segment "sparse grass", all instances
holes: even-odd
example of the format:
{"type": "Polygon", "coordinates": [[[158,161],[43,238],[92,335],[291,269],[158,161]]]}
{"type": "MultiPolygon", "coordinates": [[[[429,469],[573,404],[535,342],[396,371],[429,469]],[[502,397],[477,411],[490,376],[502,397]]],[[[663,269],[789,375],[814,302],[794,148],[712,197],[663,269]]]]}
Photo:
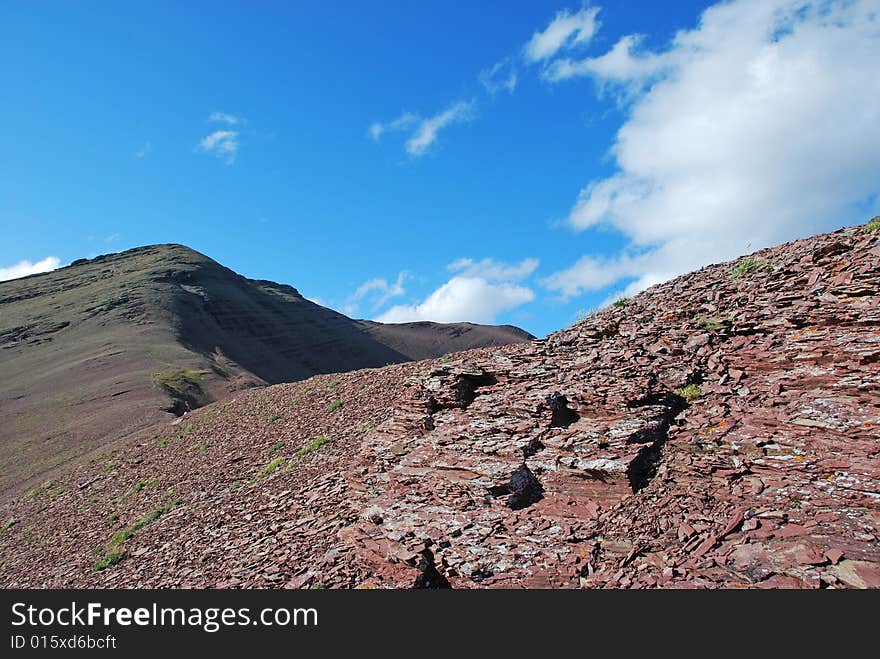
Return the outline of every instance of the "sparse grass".
{"type": "Polygon", "coordinates": [[[92,568],[94,572],[98,572],[118,563],[125,557],[126,551],[124,547],[119,546],[110,548],[105,552],[104,556],[95,563],[92,568]]]}
{"type": "Polygon", "coordinates": [[[107,543],[108,547],[113,547],[121,545],[133,535],[154,521],[174,508],[180,503],[180,499],[174,499],[152,510],[142,517],[132,525],[116,532],[107,543]]]}
{"type": "Polygon", "coordinates": [[[329,387],[332,388],[334,388],[338,386],[339,385],[339,381],[338,380],[334,380],[329,383],[329,387]]]}
{"type": "Polygon", "coordinates": [[[142,491],[148,490],[158,484],[158,479],[154,478],[149,480],[144,480],[137,483],[129,490],[123,495],[123,499],[138,493],[142,491]]]}
{"type": "Polygon", "coordinates": [[[17,522],[17,520],[13,517],[7,520],[3,527],[4,531],[8,531],[12,529],[12,528],[17,522]]]}
{"type": "Polygon", "coordinates": [[[118,521],[119,517],[119,515],[116,511],[108,516],[108,521],[113,522],[118,521]]]}
{"type": "Polygon", "coordinates": [[[684,399],[689,405],[704,395],[701,389],[697,384],[690,384],[683,388],[675,390],[674,393],[684,399]]]}
{"type": "Polygon", "coordinates": [[[281,416],[277,415],[273,415],[268,418],[268,423],[273,423],[281,419],[281,416]]]}
{"type": "Polygon", "coordinates": [[[126,551],[123,544],[135,534],[181,503],[179,499],[173,499],[149,512],[132,525],[120,530],[113,534],[106,544],[104,556],[94,564],[93,571],[100,571],[119,562],[125,557],[126,551]]]}
{"type": "Polygon", "coordinates": [[[161,387],[170,391],[181,394],[185,393],[187,385],[201,389],[203,383],[202,372],[183,368],[175,370],[154,373],[152,377],[154,382],[161,387]]]}
{"type": "Polygon", "coordinates": [[[296,455],[299,459],[309,454],[318,450],[329,441],[327,437],[323,435],[317,437],[314,441],[298,450],[296,455]]]}
{"type": "Polygon", "coordinates": [[[709,331],[716,331],[725,328],[725,322],[716,320],[710,319],[705,321],[704,322],[704,328],[709,331]]]}
{"type": "Polygon", "coordinates": [[[767,273],[773,271],[772,266],[762,259],[750,256],[741,258],[736,265],[732,269],[730,275],[732,279],[736,279],[758,272],[763,272],[767,273]]]}
{"type": "Polygon", "coordinates": [[[230,491],[233,491],[241,487],[242,483],[242,482],[237,480],[230,483],[229,488],[230,491]]]}
{"type": "Polygon", "coordinates": [[[631,298],[625,297],[620,297],[612,304],[616,308],[620,308],[625,307],[628,303],[630,299],[631,298]]]}
{"type": "Polygon", "coordinates": [[[337,400],[330,404],[328,408],[328,412],[333,412],[339,409],[343,406],[343,404],[341,400],[337,400]]]}
{"type": "Polygon", "coordinates": [[[26,491],[25,496],[32,499],[35,498],[48,491],[54,486],[54,481],[47,481],[41,485],[37,486],[26,491]]]}
{"type": "Polygon", "coordinates": [[[279,441],[274,444],[270,447],[270,451],[274,452],[275,451],[279,450],[284,447],[285,443],[284,441],[279,441]]]}
{"type": "Polygon", "coordinates": [[[874,216],[865,226],[863,230],[866,233],[876,232],[880,231],[880,216],[874,216]]]}
{"type": "Polygon", "coordinates": [[[34,499],[42,495],[46,495],[50,501],[53,500],[68,490],[67,485],[63,483],[57,483],[50,480],[40,485],[30,489],[25,494],[26,498],[34,499]]]}
{"type": "Polygon", "coordinates": [[[114,470],[118,466],[115,462],[111,461],[108,461],[101,469],[102,473],[109,473],[109,472],[114,470]]]}
{"type": "Polygon", "coordinates": [[[198,447],[201,452],[206,452],[211,446],[209,443],[205,442],[198,447]]]}
{"type": "Polygon", "coordinates": [[[262,468],[260,472],[260,476],[265,476],[269,475],[282,468],[287,467],[289,463],[287,459],[282,457],[279,457],[272,460],[266,465],[262,468]]]}

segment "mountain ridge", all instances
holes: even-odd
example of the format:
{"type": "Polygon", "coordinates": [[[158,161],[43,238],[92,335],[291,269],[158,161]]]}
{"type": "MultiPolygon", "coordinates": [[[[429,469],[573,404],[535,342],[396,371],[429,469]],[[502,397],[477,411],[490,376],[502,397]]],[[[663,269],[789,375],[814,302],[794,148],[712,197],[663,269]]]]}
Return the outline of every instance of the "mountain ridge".
{"type": "Polygon", "coordinates": [[[305,299],[294,286],[246,278],[193,249],[174,243],[146,246],[75,262],[54,271],[0,283],[0,488],[6,487],[94,448],[248,387],[303,379],[319,373],[339,372],[437,356],[453,350],[531,339],[531,335],[516,328],[457,324],[414,324],[391,326],[354,320],[305,299]]]}

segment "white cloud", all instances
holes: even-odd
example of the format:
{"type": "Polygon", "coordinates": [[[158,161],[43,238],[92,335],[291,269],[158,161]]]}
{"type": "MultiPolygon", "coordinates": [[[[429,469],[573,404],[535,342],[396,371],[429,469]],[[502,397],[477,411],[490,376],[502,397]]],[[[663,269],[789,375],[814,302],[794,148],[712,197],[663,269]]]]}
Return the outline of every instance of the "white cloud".
{"type": "Polygon", "coordinates": [[[575,13],[571,13],[567,10],[559,12],[544,30],[534,34],[524,49],[524,58],[530,62],[539,62],[555,56],[560,50],[567,49],[588,44],[597,30],[599,25],[596,19],[599,9],[592,7],[586,7],[575,13]]]}
{"type": "Polygon", "coordinates": [[[542,77],[552,82],[556,82],[573,77],[594,76],[599,82],[610,81],[639,84],[650,80],[672,64],[672,58],[669,53],[659,54],[641,51],[639,46],[643,39],[643,35],[628,35],[621,38],[609,52],[597,57],[591,57],[576,61],[567,58],[554,60],[542,73],[542,77]]]}
{"type": "Polygon", "coordinates": [[[581,70],[603,84],[621,85],[631,105],[612,149],[618,172],[585,186],[567,219],[577,231],[600,225],[616,228],[630,240],[622,255],[604,261],[588,257],[542,281],[545,286],[568,297],[628,280],[628,294],[711,262],[719,262],[762,247],[860,221],[876,213],[880,188],[880,23],[880,0],[829,1],[809,0],[732,0],[706,9],[696,29],[679,32],[667,50],[634,54],[635,36],[625,40],[581,70]],[[632,83],[652,77],[651,84],[632,96],[632,83]]]}
{"type": "Polygon", "coordinates": [[[453,104],[445,110],[431,117],[422,118],[415,114],[406,112],[397,118],[387,123],[375,123],[370,126],[369,134],[377,142],[384,133],[392,131],[409,131],[410,135],[405,144],[405,149],[410,156],[417,157],[423,156],[436,141],[440,130],[455,123],[463,123],[473,120],[475,113],[475,101],[460,101],[453,104]]]}
{"type": "Polygon", "coordinates": [[[374,140],[378,141],[383,134],[387,132],[393,132],[405,130],[418,122],[418,117],[414,114],[409,112],[405,112],[395,119],[385,123],[376,122],[371,125],[369,129],[369,134],[374,140]]]}
{"type": "Polygon", "coordinates": [[[58,268],[60,264],[60,259],[54,256],[50,256],[36,262],[32,262],[23,260],[9,267],[0,267],[0,281],[5,281],[39,273],[49,272],[58,268]]]}
{"type": "MultiPolygon", "coordinates": [[[[450,263],[446,268],[451,272],[458,273],[419,303],[410,305],[396,305],[376,318],[381,322],[407,322],[416,321],[493,323],[499,314],[534,300],[535,296],[531,289],[518,284],[533,273],[539,264],[538,259],[528,258],[518,263],[509,264],[488,258],[477,261],[466,257],[450,263]]],[[[362,288],[378,286],[368,281],[362,288]]]]}
{"type": "Polygon", "coordinates": [[[146,142],[140,149],[134,152],[134,157],[140,159],[144,158],[147,155],[152,151],[152,147],[150,142],[146,142]]]}
{"type": "Polygon", "coordinates": [[[440,130],[454,123],[464,123],[472,120],[474,115],[474,101],[459,101],[435,116],[422,120],[414,133],[406,143],[406,152],[415,157],[423,155],[431,145],[435,143],[440,130]]]}
{"type": "Polygon", "coordinates": [[[244,122],[241,118],[231,114],[219,112],[213,112],[209,117],[208,122],[214,122],[225,123],[231,125],[237,125],[244,122]]]}
{"type": "Polygon", "coordinates": [[[480,277],[455,276],[429,295],[423,302],[415,305],[396,305],[378,317],[377,321],[394,323],[427,320],[437,322],[459,322],[492,323],[500,313],[532,301],[536,295],[529,288],[509,283],[491,283],[480,277]]]}
{"type": "Polygon", "coordinates": [[[517,71],[512,59],[508,57],[501,60],[491,67],[481,71],[478,78],[480,82],[489,94],[493,96],[499,91],[504,90],[511,94],[515,91],[518,79],[517,71]]]}
{"type": "MultiPolygon", "coordinates": [[[[357,288],[351,298],[356,302],[358,302],[369,296],[373,298],[372,303],[374,308],[378,308],[385,304],[391,298],[401,296],[405,294],[405,290],[404,283],[409,274],[402,270],[394,282],[389,283],[385,278],[375,278],[367,281],[357,288]]],[[[356,311],[356,306],[352,308],[356,311]]]]}
{"type": "Polygon", "coordinates": [[[486,280],[495,282],[502,281],[510,282],[521,281],[533,273],[539,264],[539,260],[535,258],[528,258],[518,263],[508,264],[487,258],[477,261],[467,258],[461,258],[448,265],[448,269],[453,272],[458,272],[461,276],[474,277],[480,277],[486,280]]]}
{"type": "Polygon", "coordinates": [[[237,131],[223,130],[218,130],[205,137],[200,143],[198,148],[206,152],[211,153],[222,160],[228,165],[234,164],[238,149],[238,138],[239,134],[237,131]]]}

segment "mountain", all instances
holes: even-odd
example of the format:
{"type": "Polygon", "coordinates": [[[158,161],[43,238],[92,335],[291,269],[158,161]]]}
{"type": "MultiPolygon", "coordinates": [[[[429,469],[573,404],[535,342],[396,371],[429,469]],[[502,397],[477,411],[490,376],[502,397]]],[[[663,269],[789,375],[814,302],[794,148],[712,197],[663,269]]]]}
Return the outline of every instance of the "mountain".
{"type": "Polygon", "coordinates": [[[460,352],[442,358],[332,375],[240,393],[70,465],[26,493],[4,493],[0,513],[0,585],[7,587],[439,587],[744,587],[763,588],[880,587],[880,441],[880,230],[854,227],[768,249],[660,284],[542,340],[460,352]]]}
{"type": "Polygon", "coordinates": [[[527,340],[534,337],[517,328],[458,324],[413,323],[390,325],[354,320],[305,299],[291,286],[244,278],[203,255],[181,245],[156,245],[80,261],[56,271],[0,283],[0,490],[103,445],[248,387],[299,380],[318,374],[377,367],[409,360],[437,357],[451,351],[527,340]]]}

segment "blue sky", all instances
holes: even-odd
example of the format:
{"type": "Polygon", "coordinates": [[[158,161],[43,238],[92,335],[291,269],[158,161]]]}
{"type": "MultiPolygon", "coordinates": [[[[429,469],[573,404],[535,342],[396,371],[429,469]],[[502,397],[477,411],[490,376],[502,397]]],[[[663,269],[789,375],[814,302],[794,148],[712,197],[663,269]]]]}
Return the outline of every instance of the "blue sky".
{"type": "Polygon", "coordinates": [[[421,319],[514,323],[540,336],[572,323],[577,313],[697,267],[775,243],[876,216],[880,189],[880,1],[736,0],[719,5],[706,2],[607,2],[559,2],[261,3],[4,3],[0,11],[0,201],[0,279],[46,269],[80,258],[163,241],[187,244],[247,276],[293,284],[306,296],[356,317],[396,321],[421,319]]]}

